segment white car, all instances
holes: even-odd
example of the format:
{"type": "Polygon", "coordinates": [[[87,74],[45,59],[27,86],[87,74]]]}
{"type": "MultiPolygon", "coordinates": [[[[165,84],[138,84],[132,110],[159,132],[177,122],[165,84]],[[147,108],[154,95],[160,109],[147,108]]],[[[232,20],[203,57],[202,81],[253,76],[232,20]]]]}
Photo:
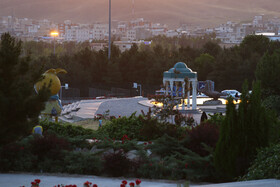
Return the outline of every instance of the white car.
{"type": "Polygon", "coordinates": [[[220,93],[223,93],[227,95],[227,97],[232,96],[233,98],[240,97],[241,93],[239,91],[235,90],[224,90],[220,93]]]}

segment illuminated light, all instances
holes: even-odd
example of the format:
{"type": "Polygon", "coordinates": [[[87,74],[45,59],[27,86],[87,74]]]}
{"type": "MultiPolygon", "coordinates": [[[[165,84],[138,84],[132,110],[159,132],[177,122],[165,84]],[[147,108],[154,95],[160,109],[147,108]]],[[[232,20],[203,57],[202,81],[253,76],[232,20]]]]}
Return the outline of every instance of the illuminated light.
{"type": "MultiPolygon", "coordinates": [[[[212,100],[212,98],[197,98],[197,104],[199,105],[203,105],[204,102],[210,100],[212,100]]],[[[157,107],[162,107],[163,105],[163,103],[154,101],[152,101],[151,104],[155,105],[157,107]]],[[[218,100],[222,101],[223,106],[224,105],[228,103],[226,99],[220,98],[218,100]]],[[[239,99],[237,100],[233,100],[233,103],[236,104],[240,104],[241,100],[239,99]]],[[[184,99],[185,105],[187,105],[187,99],[184,99]]],[[[190,104],[192,104],[192,99],[190,99],[190,104]]],[[[182,106],[182,104],[179,104],[179,106],[182,106]]]]}
{"type": "Polygon", "coordinates": [[[50,35],[53,37],[56,37],[60,34],[56,31],[51,31],[50,35]]]}

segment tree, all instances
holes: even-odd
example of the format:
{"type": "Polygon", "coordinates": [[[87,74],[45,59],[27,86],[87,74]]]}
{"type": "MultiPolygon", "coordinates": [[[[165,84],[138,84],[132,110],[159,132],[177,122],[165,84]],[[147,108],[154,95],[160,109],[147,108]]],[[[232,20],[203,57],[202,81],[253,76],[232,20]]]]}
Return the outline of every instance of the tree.
{"type": "Polygon", "coordinates": [[[253,84],[253,90],[251,94],[248,93],[248,84],[247,81],[243,84],[243,89],[241,97],[241,102],[238,108],[233,104],[233,99],[231,98],[228,100],[226,116],[221,126],[219,139],[215,151],[214,160],[216,169],[230,180],[244,174],[253,160],[257,150],[257,148],[264,147],[268,145],[270,141],[270,136],[275,137],[272,130],[273,129],[274,121],[270,112],[263,107],[261,101],[261,91],[259,82],[253,84]]]}
{"type": "Polygon", "coordinates": [[[29,66],[29,57],[21,58],[21,42],[12,37],[7,32],[1,36],[0,51],[0,130],[0,146],[17,140],[23,136],[31,133],[32,127],[38,123],[38,117],[42,109],[44,109],[44,102],[49,98],[49,92],[45,89],[36,94],[33,87],[35,82],[39,80],[41,72],[32,72],[29,66]]]}
{"type": "Polygon", "coordinates": [[[265,90],[265,94],[266,96],[271,95],[280,95],[280,74],[279,76],[280,68],[280,50],[278,49],[271,55],[270,55],[267,53],[264,55],[260,62],[261,63],[258,63],[256,71],[256,78],[261,81],[263,89],[265,90]]]}
{"type": "Polygon", "coordinates": [[[206,80],[208,75],[208,74],[212,72],[215,64],[215,58],[212,56],[208,54],[201,54],[200,56],[195,59],[195,66],[198,73],[198,79],[202,81],[206,80]]]}

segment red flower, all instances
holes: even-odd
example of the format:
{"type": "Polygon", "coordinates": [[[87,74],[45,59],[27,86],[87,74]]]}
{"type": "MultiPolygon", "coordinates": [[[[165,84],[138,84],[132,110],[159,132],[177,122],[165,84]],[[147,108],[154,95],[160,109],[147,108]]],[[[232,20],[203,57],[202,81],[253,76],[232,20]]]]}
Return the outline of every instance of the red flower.
{"type": "Polygon", "coordinates": [[[121,184],[120,187],[125,187],[125,184],[121,184]]]}
{"type": "Polygon", "coordinates": [[[136,179],[135,183],[137,184],[135,185],[139,185],[141,182],[141,180],[140,179],[136,179]]]}
{"type": "Polygon", "coordinates": [[[130,187],[134,187],[135,186],[134,182],[130,182],[132,183],[129,183],[130,187]]]}
{"type": "Polygon", "coordinates": [[[152,142],[150,141],[147,143],[152,144],[152,142]]]}
{"type": "Polygon", "coordinates": [[[86,185],[89,187],[92,183],[88,181],[87,181],[83,184],[86,185]]]}
{"type": "Polygon", "coordinates": [[[146,141],[144,144],[145,145],[147,145],[146,141]]]}
{"type": "Polygon", "coordinates": [[[188,163],[186,163],[185,166],[186,169],[188,167],[188,163]]]}
{"type": "Polygon", "coordinates": [[[98,187],[98,185],[97,184],[93,184],[93,187],[98,187]]]}
{"type": "Polygon", "coordinates": [[[34,181],[38,184],[41,182],[40,179],[35,179],[34,181]]]}
{"type": "Polygon", "coordinates": [[[32,185],[36,185],[38,183],[34,182],[31,182],[32,185]]]}
{"type": "Polygon", "coordinates": [[[125,185],[128,183],[126,182],[128,181],[124,180],[123,179],[122,184],[126,184],[125,185]]]}
{"type": "Polygon", "coordinates": [[[152,163],[150,163],[149,166],[152,166],[152,163]]]}

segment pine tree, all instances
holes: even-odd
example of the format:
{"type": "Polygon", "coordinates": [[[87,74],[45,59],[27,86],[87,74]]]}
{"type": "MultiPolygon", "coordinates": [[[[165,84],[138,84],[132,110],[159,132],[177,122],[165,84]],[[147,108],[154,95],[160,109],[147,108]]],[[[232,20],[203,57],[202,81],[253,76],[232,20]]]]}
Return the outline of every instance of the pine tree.
{"type": "Polygon", "coordinates": [[[0,145],[6,144],[17,140],[23,136],[31,133],[32,126],[36,125],[41,110],[44,109],[44,102],[48,99],[49,95],[48,89],[44,89],[37,95],[35,92],[33,87],[35,82],[40,78],[40,72],[32,72],[29,63],[30,59],[27,57],[21,57],[21,42],[12,37],[7,32],[1,36],[0,49],[0,145]]]}
{"type": "Polygon", "coordinates": [[[261,90],[259,82],[253,84],[253,90],[252,94],[248,94],[248,84],[247,81],[243,84],[243,89],[241,97],[241,102],[237,110],[231,97],[228,101],[226,117],[221,126],[220,133],[220,137],[217,144],[215,152],[214,160],[216,168],[226,179],[230,180],[245,173],[250,164],[254,158],[257,148],[263,147],[269,145],[269,133],[273,125],[272,115],[262,106],[261,99],[261,90]]]}

